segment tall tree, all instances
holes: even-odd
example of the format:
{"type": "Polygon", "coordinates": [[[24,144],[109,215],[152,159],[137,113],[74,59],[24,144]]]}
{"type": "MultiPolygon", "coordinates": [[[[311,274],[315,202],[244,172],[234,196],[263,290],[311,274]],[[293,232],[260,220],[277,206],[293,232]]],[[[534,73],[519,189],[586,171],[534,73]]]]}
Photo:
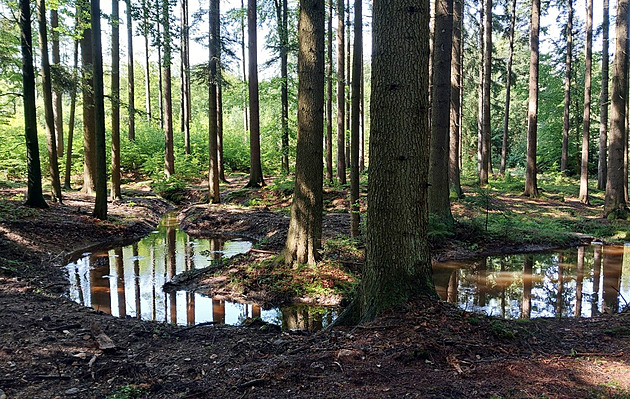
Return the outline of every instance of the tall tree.
{"type": "Polygon", "coordinates": [[[101,220],[107,219],[107,179],[105,139],[106,132],[105,125],[104,96],[102,51],[101,38],[100,9],[100,0],[91,0],[91,12],[93,71],[94,103],[95,133],[95,164],[96,168],[95,183],[95,203],[92,216],[101,220]]]}
{"type": "Polygon", "coordinates": [[[147,0],[142,0],[142,26],[145,48],[145,108],[147,119],[147,121],[151,122],[151,99],[150,76],[150,66],[149,39],[149,5],[147,4],[147,0]]]}
{"type": "Polygon", "coordinates": [[[219,9],[218,0],[211,0],[209,7],[209,68],[210,70],[209,83],[209,172],[208,176],[209,182],[209,201],[212,203],[220,203],[219,176],[217,142],[218,135],[217,131],[218,127],[217,108],[217,62],[219,47],[219,9]]]}
{"type": "Polygon", "coordinates": [[[360,213],[359,194],[359,176],[360,124],[361,91],[362,65],[363,51],[362,53],[363,41],[362,12],[362,0],[355,0],[354,5],[354,47],[352,67],[351,94],[351,134],[350,163],[351,191],[350,189],[351,236],[355,237],[359,236],[360,213]]]}
{"type": "Polygon", "coordinates": [[[338,21],[337,36],[337,177],[340,184],[346,184],[345,139],[345,29],[344,24],[345,0],[337,0],[337,17],[338,21]]]}
{"type": "Polygon", "coordinates": [[[511,8],[510,17],[509,46],[509,51],[506,78],[506,92],[505,109],[502,142],[502,146],[500,168],[500,174],[504,175],[506,169],[506,165],[509,130],[509,116],[511,101],[512,72],[514,53],[515,26],[516,24],[516,8],[517,2],[516,0],[512,0],[512,4],[511,8]]]}
{"type": "Polygon", "coordinates": [[[163,75],[162,80],[163,87],[164,123],[165,147],[165,174],[168,179],[175,173],[174,160],[173,112],[172,103],[172,86],[171,75],[172,53],[172,45],[170,23],[170,4],[169,0],[162,0],[162,6],[163,43],[163,66],[162,71],[163,75]]]}
{"type": "Polygon", "coordinates": [[[263,177],[261,162],[260,141],[260,125],[259,110],[260,106],[259,99],[258,76],[257,51],[257,0],[248,0],[248,20],[249,80],[250,123],[250,178],[247,187],[260,187],[265,185],[263,177]]]}
{"type": "Polygon", "coordinates": [[[156,0],[156,19],[158,23],[156,25],[156,33],[155,42],[158,52],[158,100],[159,122],[160,129],[164,129],[164,124],[165,120],[164,115],[164,86],[163,82],[164,68],[162,47],[163,43],[161,27],[163,23],[162,20],[163,20],[161,3],[162,0],[156,0]]]}
{"type": "Polygon", "coordinates": [[[598,182],[597,189],[604,190],[606,185],[607,163],[608,120],[609,92],[608,93],[609,75],[609,0],[603,0],[602,42],[601,90],[600,97],[600,120],[599,143],[598,172],[598,182]]]}
{"type": "Polygon", "coordinates": [[[82,77],[82,98],[84,157],[84,167],[83,186],[82,191],[89,194],[93,194],[95,190],[96,170],[95,137],[96,133],[94,101],[93,72],[92,28],[90,26],[90,8],[87,0],[83,0],[77,4],[77,11],[81,18],[80,23],[84,28],[80,43],[81,49],[82,77]]]}
{"type": "Polygon", "coordinates": [[[326,76],[326,136],[325,140],[326,154],[326,178],[329,182],[333,183],[333,151],[332,146],[333,140],[332,113],[333,109],[332,104],[333,87],[332,83],[333,79],[333,47],[332,43],[333,39],[333,0],[328,0],[328,8],[327,43],[326,76]]]}
{"type": "Polygon", "coordinates": [[[38,12],[39,40],[41,56],[41,76],[43,88],[43,95],[46,131],[49,160],[49,170],[51,181],[53,201],[62,201],[61,188],[59,172],[55,133],[55,126],[53,106],[52,89],[51,70],[49,60],[46,15],[45,4],[44,0],[38,0],[38,12]]]}
{"type": "Polygon", "coordinates": [[[429,212],[439,217],[451,229],[453,225],[453,220],[450,207],[450,195],[448,174],[450,122],[451,80],[451,69],[453,22],[453,0],[437,0],[435,6],[435,30],[432,56],[433,72],[432,76],[431,115],[430,153],[429,174],[428,205],[429,212]]]}
{"type": "Polygon", "coordinates": [[[527,158],[526,175],[524,195],[531,197],[538,197],[536,156],[537,150],[537,128],[538,104],[539,45],[540,15],[540,0],[532,0],[530,35],[530,55],[529,78],[529,101],[527,127],[528,128],[527,139],[527,158]]]}
{"type": "Polygon", "coordinates": [[[486,53],[483,51],[485,43],[485,26],[484,21],[485,13],[485,9],[484,5],[486,0],[479,0],[479,70],[478,99],[477,134],[477,170],[480,184],[483,185],[488,183],[488,179],[487,162],[484,156],[485,137],[484,136],[484,104],[484,82],[485,76],[484,61],[486,53]]]}
{"type": "Polygon", "coordinates": [[[48,208],[43,196],[37,132],[36,104],[35,87],[35,76],[33,62],[33,55],[30,0],[19,0],[19,19],[21,36],[22,70],[24,113],[24,120],[28,177],[27,182],[26,206],[38,208],[48,208]]]}
{"type": "Polygon", "coordinates": [[[289,48],[288,25],[288,4],[287,0],[274,0],[278,25],[279,46],[281,82],[281,114],[282,136],[281,142],[282,162],[282,173],[289,173],[289,129],[288,125],[289,117],[288,88],[288,56],[289,48]]]}
{"type": "Polygon", "coordinates": [[[182,105],[181,110],[181,116],[183,124],[184,142],[184,146],[185,154],[190,154],[190,121],[191,117],[190,78],[189,31],[189,20],[188,0],[181,0],[181,58],[181,98],[180,100],[182,105]]]}
{"type": "Polygon", "coordinates": [[[618,0],[617,7],[616,30],[616,45],[613,68],[611,102],[611,121],[608,150],[608,165],[604,212],[606,216],[612,215],[619,218],[625,218],[628,213],[624,190],[624,142],[627,138],[626,131],[626,108],[628,79],[627,75],[628,65],[628,0],[618,0]]]}
{"type": "Polygon", "coordinates": [[[484,141],[482,149],[482,155],[485,166],[484,176],[486,184],[492,169],[491,142],[492,131],[491,133],[491,84],[492,80],[491,76],[492,68],[492,14],[493,0],[485,0],[484,5],[484,56],[483,71],[484,75],[483,84],[483,133],[484,141]]]}
{"type": "Polygon", "coordinates": [[[119,0],[112,0],[111,29],[111,56],[112,60],[111,71],[111,135],[111,197],[113,201],[122,198],[120,184],[121,179],[120,152],[120,71],[119,16],[119,0]]]}
{"type": "MultiPolygon", "coordinates": [[[[56,142],[57,154],[59,158],[63,158],[64,152],[63,125],[62,91],[62,89],[57,85],[53,84],[53,91],[52,95],[56,142]]],[[[50,11],[51,19],[52,45],[52,63],[54,67],[58,69],[61,67],[60,46],[59,19],[58,10],[55,8],[50,11]]]]}
{"type": "Polygon", "coordinates": [[[593,0],[586,0],[586,32],[585,55],[584,107],[583,116],[582,156],[581,159],[581,172],[579,198],[581,202],[587,204],[589,203],[588,192],[588,173],[590,130],[591,106],[592,69],[592,48],[593,0]]]}
{"type": "Polygon", "coordinates": [[[318,251],[321,247],[323,200],[323,146],[324,78],[324,25],[325,17],[324,2],[320,0],[300,0],[298,30],[299,49],[298,54],[298,125],[296,155],[295,184],[288,235],[283,254],[285,263],[309,264],[314,266],[319,256],[318,251]]]}
{"type": "MultiPolygon", "coordinates": [[[[245,21],[244,14],[245,16],[247,11],[244,5],[244,0],[241,0],[241,26],[241,52],[242,66],[243,80],[244,86],[247,86],[247,80],[246,51],[245,28],[245,21]]],[[[246,137],[249,130],[249,117],[247,92],[244,88],[243,99],[244,131],[246,137]]]]}
{"type": "Polygon", "coordinates": [[[76,107],[77,88],[78,72],[78,51],[79,42],[75,39],[74,43],[73,70],[73,85],[71,89],[70,96],[71,103],[70,104],[69,126],[68,133],[66,157],[64,187],[66,189],[71,189],[71,170],[72,164],[73,144],[76,107]]]}
{"type": "Polygon", "coordinates": [[[133,11],[132,7],[131,0],[126,0],[126,6],[127,44],[127,69],[128,91],[128,138],[135,141],[135,83],[134,64],[133,41],[133,24],[132,15],[133,11]]]}
{"type": "Polygon", "coordinates": [[[568,164],[568,152],[569,142],[570,120],[571,90],[572,68],[573,36],[573,0],[567,0],[568,16],[565,34],[567,42],[566,51],[565,73],[564,92],[564,105],[563,128],[562,150],[561,157],[561,171],[567,174],[568,164]]]}
{"type": "Polygon", "coordinates": [[[459,198],[463,197],[463,193],[460,181],[459,152],[460,143],[459,139],[461,106],[460,95],[462,88],[460,84],[462,71],[461,57],[463,50],[462,46],[463,0],[454,0],[453,7],[453,25],[452,42],[451,65],[451,82],[450,105],[449,149],[448,170],[448,176],[450,191],[454,193],[459,198]]]}

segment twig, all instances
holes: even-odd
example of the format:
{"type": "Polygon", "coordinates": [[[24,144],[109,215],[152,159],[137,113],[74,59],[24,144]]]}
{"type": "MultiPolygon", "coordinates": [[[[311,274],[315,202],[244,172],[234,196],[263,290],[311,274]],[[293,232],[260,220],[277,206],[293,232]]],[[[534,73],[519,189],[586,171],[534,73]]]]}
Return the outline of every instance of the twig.
{"type": "Polygon", "coordinates": [[[249,250],[251,251],[249,252],[253,252],[265,254],[271,254],[275,255],[279,253],[276,251],[263,250],[254,248],[253,248],[249,250]]]}
{"type": "Polygon", "coordinates": [[[209,326],[217,324],[217,322],[213,321],[209,322],[207,322],[196,324],[192,326],[187,327],[173,333],[171,334],[175,335],[178,335],[189,330],[199,327],[205,326],[209,326]]]}

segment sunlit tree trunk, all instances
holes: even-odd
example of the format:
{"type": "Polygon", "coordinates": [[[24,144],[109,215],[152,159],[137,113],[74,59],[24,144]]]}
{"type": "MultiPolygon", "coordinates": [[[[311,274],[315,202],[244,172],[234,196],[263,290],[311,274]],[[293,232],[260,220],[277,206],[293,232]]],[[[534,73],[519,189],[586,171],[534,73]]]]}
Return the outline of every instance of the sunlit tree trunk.
{"type": "Polygon", "coordinates": [[[346,184],[345,142],[345,28],[344,26],[345,0],[337,0],[337,17],[338,21],[337,36],[337,177],[340,184],[346,184]]]}
{"type": "Polygon", "coordinates": [[[181,0],[181,22],[182,26],[181,39],[181,76],[182,94],[181,98],[182,108],[182,114],[185,154],[190,154],[190,122],[191,118],[190,77],[189,33],[189,24],[188,20],[189,16],[188,5],[188,0],[181,0]]]}
{"type": "Polygon", "coordinates": [[[219,48],[219,12],[218,0],[211,0],[209,7],[210,16],[209,21],[209,67],[210,71],[209,94],[209,170],[208,178],[209,180],[209,199],[210,203],[220,203],[218,155],[217,146],[218,141],[217,94],[217,63],[219,48]]]}
{"type": "Polygon", "coordinates": [[[128,138],[131,140],[135,140],[135,115],[136,111],[135,106],[135,82],[134,65],[133,42],[133,30],[132,11],[131,0],[126,0],[126,13],[127,35],[127,68],[128,90],[128,138]]]}
{"type": "Polygon", "coordinates": [[[359,194],[359,172],[360,108],[362,60],[363,55],[362,50],[363,42],[362,19],[362,0],[355,0],[354,7],[354,48],[352,68],[351,97],[351,136],[350,140],[351,144],[350,153],[351,184],[350,197],[351,225],[350,233],[352,238],[359,236],[360,213],[359,194]]]}
{"type": "MultiPolygon", "coordinates": [[[[96,170],[95,153],[95,121],[93,77],[92,32],[92,28],[86,28],[83,32],[81,40],[82,78],[83,110],[84,167],[83,187],[82,191],[89,194],[93,194],[95,189],[96,170]]],[[[86,18],[89,18],[89,10],[86,18]]],[[[84,23],[88,21],[80,21],[84,23]]]]}
{"type": "Polygon", "coordinates": [[[325,15],[324,2],[319,0],[300,0],[298,31],[299,48],[298,55],[298,125],[295,173],[296,177],[289,229],[283,254],[286,264],[315,264],[319,257],[318,251],[321,247],[323,199],[323,163],[324,75],[324,57],[325,15]]]}
{"type": "Polygon", "coordinates": [[[579,199],[582,203],[589,204],[588,175],[590,128],[591,108],[592,67],[592,44],[593,4],[593,0],[586,0],[586,32],[585,55],[585,73],[584,96],[583,127],[581,166],[581,171],[579,199]]]}
{"type": "MultiPolygon", "coordinates": [[[[242,66],[243,80],[244,86],[247,86],[248,79],[247,78],[246,55],[245,25],[245,20],[244,16],[247,11],[244,5],[244,0],[241,0],[241,44],[242,62],[242,66]]],[[[246,139],[248,134],[249,128],[249,117],[248,104],[247,90],[244,88],[243,99],[244,131],[244,139],[246,139]]]]}
{"type": "Polygon", "coordinates": [[[22,70],[23,90],[24,112],[24,121],[28,175],[26,200],[25,205],[30,207],[41,208],[48,208],[43,196],[37,132],[36,103],[35,88],[35,76],[33,62],[33,55],[30,0],[19,0],[19,19],[21,35],[22,70]]]}
{"type": "Polygon", "coordinates": [[[162,14],[161,4],[160,2],[165,0],[156,0],[156,12],[158,21],[156,25],[156,45],[158,52],[158,100],[159,122],[160,129],[164,129],[164,94],[163,77],[164,73],[162,48],[163,44],[162,38],[161,27],[163,23],[162,21],[163,17],[159,16],[162,14]]]}
{"type": "Polygon", "coordinates": [[[484,56],[483,71],[484,75],[483,86],[483,100],[484,104],[483,109],[483,130],[484,144],[482,150],[482,155],[486,168],[484,174],[486,184],[489,175],[493,173],[491,147],[491,138],[492,134],[491,129],[491,84],[492,78],[491,74],[492,70],[492,14],[493,0],[485,0],[484,5],[485,6],[484,13],[484,56]]]}
{"type": "Polygon", "coordinates": [[[350,128],[351,120],[350,122],[351,114],[351,95],[350,91],[351,87],[351,70],[352,50],[351,46],[352,40],[350,12],[350,8],[351,0],[348,0],[346,12],[346,24],[345,22],[346,32],[345,38],[346,48],[345,56],[346,58],[345,65],[346,69],[345,74],[345,129],[344,134],[345,140],[345,149],[344,153],[345,157],[345,167],[347,172],[350,167],[350,128]]]}
{"type": "Polygon", "coordinates": [[[111,58],[112,60],[111,71],[111,159],[112,176],[111,177],[111,197],[113,201],[121,198],[121,194],[120,181],[121,177],[120,162],[120,70],[119,72],[120,62],[119,29],[119,0],[112,0],[112,11],[110,24],[112,28],[111,35],[111,58]]]}
{"type": "Polygon", "coordinates": [[[360,80],[360,91],[361,89],[360,98],[360,144],[359,167],[359,173],[363,172],[365,168],[365,110],[364,112],[365,104],[365,79],[364,66],[362,61],[361,77],[360,80]]]}
{"type": "Polygon", "coordinates": [[[163,86],[164,122],[165,148],[165,174],[168,179],[175,173],[174,160],[174,146],[173,123],[172,92],[171,70],[172,56],[172,46],[170,24],[170,5],[168,0],[163,0],[162,8],[163,39],[163,47],[164,51],[163,58],[163,66],[162,71],[163,75],[162,82],[163,86]]]}
{"type": "MultiPolygon", "coordinates": [[[[77,87],[73,86],[70,93],[70,99],[71,101],[70,106],[69,125],[67,141],[67,145],[65,169],[64,189],[71,189],[71,185],[73,142],[74,130],[76,107],[77,87]]],[[[79,42],[75,39],[74,43],[73,70],[73,81],[76,81],[78,77],[78,51],[79,42]]]]}
{"type": "Polygon", "coordinates": [[[537,148],[537,129],[538,105],[539,43],[540,17],[540,0],[532,0],[532,4],[530,34],[530,56],[529,79],[529,94],[527,148],[527,160],[526,175],[524,195],[530,197],[538,197],[536,156],[537,148]]]}
{"type": "Polygon", "coordinates": [[[92,51],[93,73],[94,101],[95,139],[95,165],[96,169],[95,180],[95,203],[92,216],[101,220],[107,219],[107,176],[106,155],[105,136],[106,134],[105,123],[103,72],[100,14],[100,0],[91,0],[92,51]]]}
{"type": "Polygon", "coordinates": [[[261,162],[260,137],[260,119],[259,115],[260,111],[258,74],[257,51],[257,0],[248,0],[248,20],[249,80],[250,123],[250,178],[247,187],[260,187],[265,185],[263,177],[261,162]]]}
{"type": "Polygon", "coordinates": [[[459,198],[463,197],[460,180],[459,155],[459,145],[460,115],[461,111],[460,92],[462,88],[460,84],[462,69],[461,59],[462,45],[462,32],[463,0],[455,0],[453,6],[453,29],[452,42],[451,65],[451,82],[450,107],[448,171],[449,189],[459,198]]]}
{"type": "MultiPolygon", "coordinates": [[[[62,99],[62,90],[57,85],[53,85],[53,91],[52,95],[55,132],[57,155],[59,158],[63,158],[64,153],[63,124],[62,99]]],[[[59,25],[58,9],[52,9],[51,14],[52,48],[52,64],[57,68],[61,68],[61,63],[59,37],[60,35],[58,31],[59,25]]]]}
{"type": "Polygon", "coordinates": [[[609,0],[603,0],[602,44],[601,88],[600,101],[600,120],[599,143],[598,172],[598,182],[597,189],[604,190],[606,185],[607,163],[608,120],[609,93],[608,89],[609,79],[609,0]]]}
{"type": "Polygon", "coordinates": [[[506,93],[505,108],[503,132],[500,168],[500,174],[504,176],[506,168],[506,162],[508,147],[509,126],[509,122],[511,98],[512,76],[512,70],[514,54],[515,22],[516,24],[516,0],[512,0],[510,20],[509,45],[509,51],[507,68],[506,87],[506,93]]]}
{"type": "Polygon", "coordinates": [[[149,43],[149,31],[148,27],[149,21],[149,8],[147,4],[147,0],[142,0],[143,14],[143,32],[145,48],[145,109],[146,113],[147,121],[151,121],[152,114],[151,111],[151,99],[150,76],[149,43]]]}
{"type": "Polygon", "coordinates": [[[332,103],[333,87],[332,89],[333,73],[333,47],[332,43],[333,39],[333,0],[328,0],[328,19],[327,42],[327,56],[326,79],[326,137],[325,141],[326,145],[326,178],[331,184],[333,181],[333,151],[332,147],[333,139],[333,129],[332,125],[333,121],[332,112],[333,108],[332,103]]]}
{"type": "Polygon", "coordinates": [[[222,69],[221,67],[218,68],[219,82],[217,89],[217,158],[217,162],[219,173],[219,178],[221,182],[228,182],[225,175],[224,154],[223,135],[224,131],[223,112],[223,98],[222,69]]]}
{"type": "Polygon", "coordinates": [[[567,42],[566,51],[565,73],[564,92],[564,105],[563,128],[562,150],[561,157],[561,166],[560,170],[566,174],[568,171],[568,153],[569,143],[570,121],[571,91],[572,67],[573,37],[573,0],[568,0],[567,6],[568,10],[568,17],[565,34],[567,42]]]}
{"type": "Polygon", "coordinates": [[[483,122],[484,118],[484,80],[485,76],[483,67],[484,65],[485,52],[483,50],[485,42],[484,41],[485,34],[484,13],[484,4],[485,0],[479,0],[479,47],[478,51],[479,57],[479,73],[478,96],[477,135],[477,170],[480,184],[483,185],[488,183],[487,162],[485,162],[483,149],[485,144],[484,131],[484,126],[483,122]]]}
{"type": "Polygon", "coordinates": [[[281,138],[282,168],[282,173],[289,173],[289,139],[288,116],[289,112],[288,97],[288,16],[288,9],[287,0],[274,0],[275,7],[278,26],[278,34],[280,42],[279,48],[281,69],[280,68],[281,82],[281,118],[282,134],[281,138]]]}

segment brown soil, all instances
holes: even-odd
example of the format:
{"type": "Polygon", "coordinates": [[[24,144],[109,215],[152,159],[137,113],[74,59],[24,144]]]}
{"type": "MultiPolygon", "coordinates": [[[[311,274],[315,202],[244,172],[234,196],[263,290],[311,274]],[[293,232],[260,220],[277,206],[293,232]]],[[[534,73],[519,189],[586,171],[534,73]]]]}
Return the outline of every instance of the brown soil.
{"type": "MultiPolygon", "coordinates": [[[[119,319],[78,305],[63,296],[63,263],[71,252],[106,241],[123,240],[149,232],[168,205],[147,193],[137,193],[110,207],[111,221],[101,222],[89,217],[91,198],[75,193],[67,193],[64,206],[54,205],[48,210],[31,210],[20,205],[23,189],[1,188],[0,195],[0,389],[9,398],[295,398],[391,398],[408,397],[431,398],[569,398],[628,397],[630,393],[630,315],[624,314],[577,320],[505,321],[468,314],[443,302],[419,300],[357,328],[326,331],[315,334],[281,332],[256,322],[247,327],[204,325],[189,328],[132,319],[119,319]],[[111,339],[116,347],[108,349],[103,334],[111,339]]],[[[194,227],[188,220],[188,230],[203,233],[216,230],[224,219],[223,229],[232,231],[240,222],[242,234],[263,240],[267,251],[279,250],[286,227],[286,217],[271,216],[268,210],[240,210],[234,207],[205,209],[199,206],[186,213],[206,222],[194,227]]],[[[345,218],[334,216],[329,234],[344,230],[345,218]]]]}

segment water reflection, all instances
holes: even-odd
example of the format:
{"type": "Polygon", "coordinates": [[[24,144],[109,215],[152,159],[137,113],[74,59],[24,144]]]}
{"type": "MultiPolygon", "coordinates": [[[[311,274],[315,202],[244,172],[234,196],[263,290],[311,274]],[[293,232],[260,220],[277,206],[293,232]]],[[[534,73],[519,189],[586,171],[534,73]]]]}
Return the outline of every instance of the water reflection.
{"type": "Polygon", "coordinates": [[[300,329],[317,330],[328,325],[336,315],[336,310],[295,307],[277,308],[266,310],[255,304],[238,303],[208,297],[198,293],[181,290],[165,293],[162,286],[176,275],[185,271],[208,267],[213,262],[249,251],[253,245],[250,241],[239,239],[194,239],[179,229],[173,215],[167,215],[152,234],[132,245],[117,248],[104,252],[85,253],[80,258],[66,266],[70,281],[69,296],[76,302],[119,317],[135,317],[140,319],[162,321],[182,325],[190,325],[208,322],[237,325],[249,318],[260,318],[267,322],[280,325],[287,329],[300,329]]]}
{"type": "Polygon", "coordinates": [[[622,310],[630,296],[630,246],[604,246],[598,243],[591,246],[561,251],[554,253],[490,257],[470,262],[447,262],[434,264],[434,281],[440,297],[449,302],[458,304],[464,309],[507,318],[564,317],[591,317],[603,312],[612,313],[622,310]]]}

